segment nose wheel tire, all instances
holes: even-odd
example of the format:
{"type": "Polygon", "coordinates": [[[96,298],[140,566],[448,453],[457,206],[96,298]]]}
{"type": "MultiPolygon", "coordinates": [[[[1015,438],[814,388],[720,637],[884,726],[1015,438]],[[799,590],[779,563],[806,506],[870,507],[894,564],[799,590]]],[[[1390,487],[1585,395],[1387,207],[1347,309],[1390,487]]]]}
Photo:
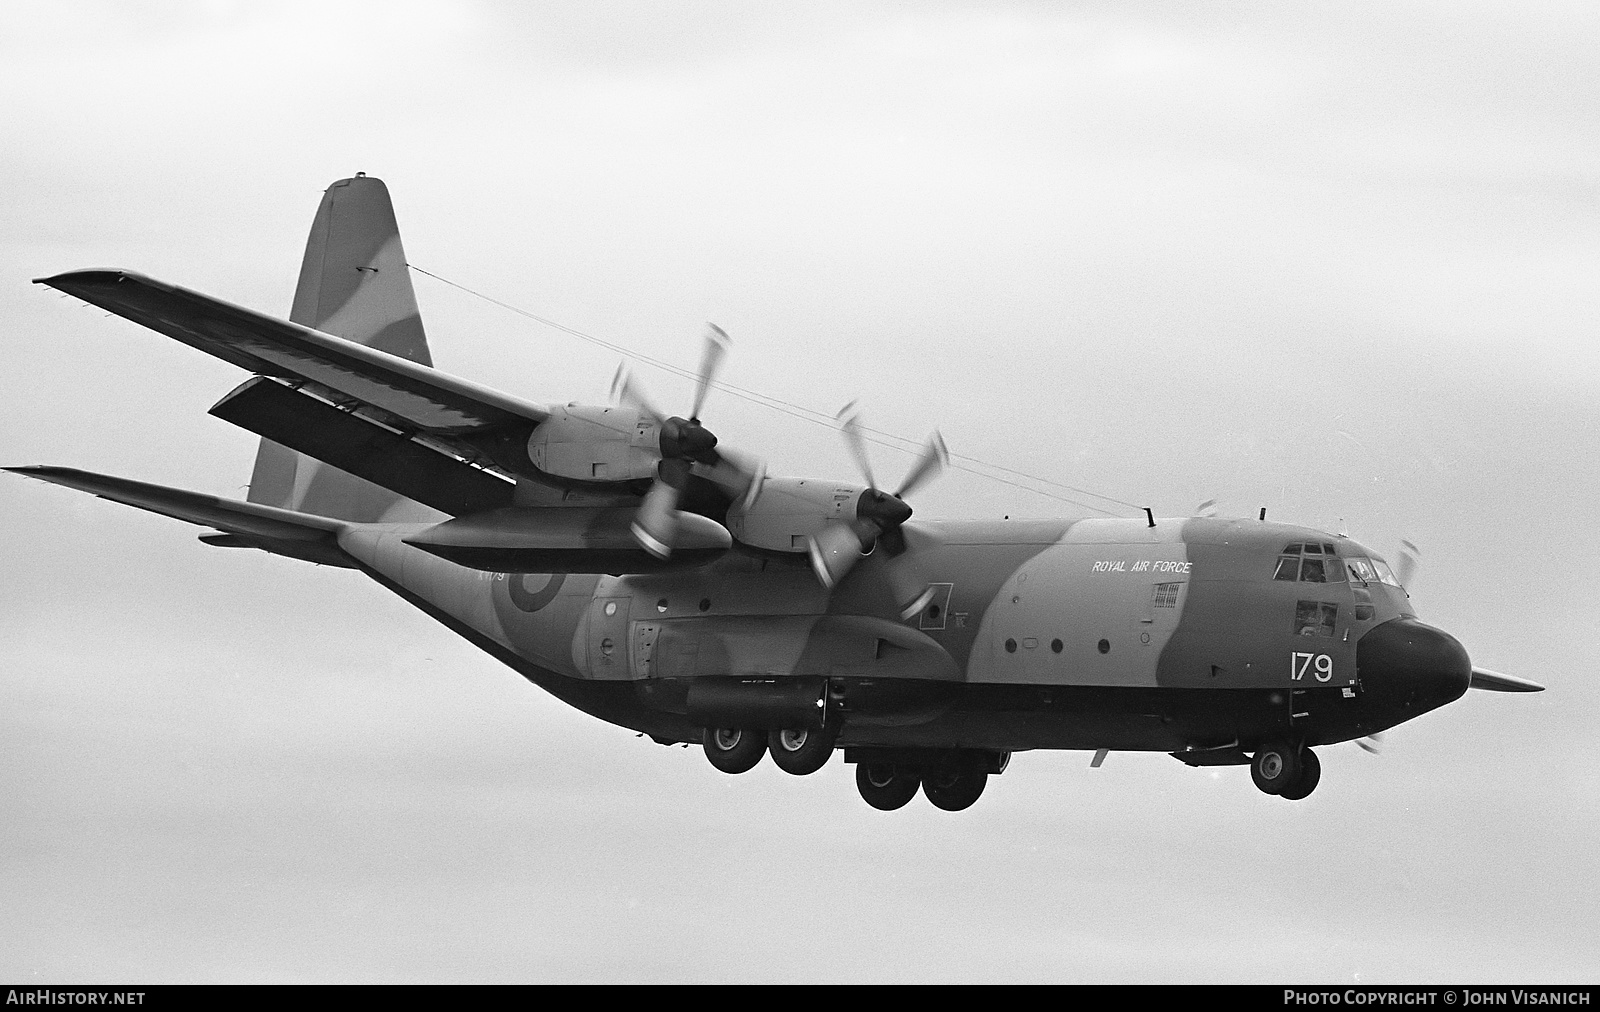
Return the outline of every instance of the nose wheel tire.
{"type": "Polygon", "coordinates": [[[934,806],[946,811],[958,811],[966,809],[976,802],[986,786],[988,773],[960,771],[962,772],[934,771],[923,774],[922,792],[934,806]]]}
{"type": "Polygon", "coordinates": [[[1302,765],[1299,777],[1296,782],[1280,792],[1280,796],[1288,800],[1300,800],[1308,796],[1315,788],[1320,780],[1321,770],[1320,760],[1309,747],[1301,750],[1302,765]]]}
{"type": "Polygon", "coordinates": [[[767,747],[776,765],[785,772],[795,775],[808,775],[821,769],[831,757],[835,735],[828,728],[820,729],[784,729],[771,732],[767,738],[767,747]]]}
{"type": "Polygon", "coordinates": [[[736,774],[748,771],[758,764],[767,750],[767,736],[762,732],[743,729],[707,728],[703,730],[703,746],[706,757],[715,768],[725,773],[736,774]]]}
{"type": "Polygon", "coordinates": [[[1268,794],[1280,795],[1299,781],[1302,769],[1302,750],[1287,743],[1271,743],[1256,750],[1251,766],[1252,778],[1258,789],[1268,794]]]}
{"type": "Polygon", "coordinates": [[[862,798],[873,808],[883,811],[896,810],[904,806],[914,798],[921,784],[920,778],[913,772],[903,770],[891,763],[859,763],[856,767],[856,783],[862,798]]]}

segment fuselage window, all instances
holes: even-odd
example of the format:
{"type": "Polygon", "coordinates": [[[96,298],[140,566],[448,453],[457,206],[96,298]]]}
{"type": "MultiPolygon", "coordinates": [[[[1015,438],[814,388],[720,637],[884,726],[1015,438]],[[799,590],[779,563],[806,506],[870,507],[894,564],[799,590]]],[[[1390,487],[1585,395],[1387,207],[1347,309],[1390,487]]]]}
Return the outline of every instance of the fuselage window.
{"type": "Polygon", "coordinates": [[[1285,555],[1280,557],[1274,579],[1280,581],[1294,581],[1298,579],[1300,560],[1298,554],[1294,555],[1285,555]]]}
{"type": "Polygon", "coordinates": [[[1294,630],[1296,635],[1334,637],[1337,619],[1337,605],[1332,603],[1300,600],[1297,604],[1294,630]]]}

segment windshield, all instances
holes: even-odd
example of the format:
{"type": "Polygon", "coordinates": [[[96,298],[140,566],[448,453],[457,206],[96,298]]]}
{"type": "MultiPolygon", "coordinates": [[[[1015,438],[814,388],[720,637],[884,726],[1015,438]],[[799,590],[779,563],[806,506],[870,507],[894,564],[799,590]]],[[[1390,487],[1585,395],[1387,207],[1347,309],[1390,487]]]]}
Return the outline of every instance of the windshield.
{"type": "Polygon", "coordinates": [[[1345,580],[1344,570],[1335,554],[1333,543],[1305,542],[1288,544],[1277,559],[1273,580],[1315,583],[1339,583],[1345,580]]]}

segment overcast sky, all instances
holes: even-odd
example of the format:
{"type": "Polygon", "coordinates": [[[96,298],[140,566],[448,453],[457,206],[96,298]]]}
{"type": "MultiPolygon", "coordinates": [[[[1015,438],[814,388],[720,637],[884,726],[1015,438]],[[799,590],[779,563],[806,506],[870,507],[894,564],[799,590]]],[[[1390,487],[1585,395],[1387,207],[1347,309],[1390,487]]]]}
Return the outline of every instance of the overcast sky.
{"type": "MultiPolygon", "coordinates": [[[[205,413],[244,373],[27,281],[90,265],[125,267],[285,316],[319,191],[358,170],[387,180],[412,264],[603,339],[692,368],[707,319],[733,335],[726,380],[827,414],[858,396],[872,425],[915,441],[937,426],[958,455],[1181,516],[1201,503],[1349,532],[1382,551],[1409,537],[1424,550],[1415,604],[1486,666],[1546,682],[1539,697],[1478,693],[1391,732],[1383,755],[1330,746],[1318,793],[1298,805],[1260,795],[1244,769],[1191,770],[1163,755],[1023,753],[969,812],[869,810],[841,763],[811,777],[715,774],[696,749],[666,749],[568,709],[357,574],[199,544],[191,526],[5,475],[0,490],[0,979],[15,981],[1589,981],[1600,977],[1600,788],[1590,522],[1599,496],[1600,16],[1594,4],[617,4],[102,3],[0,5],[0,464],[56,463],[242,498],[256,440],[205,413]]],[[[538,401],[602,401],[619,357],[419,275],[414,281],[438,367],[538,401]]],[[[777,473],[851,478],[850,460],[831,431],[717,392],[704,415],[725,440],[764,455],[777,473]]],[[[1082,506],[956,470],[917,494],[921,517],[1083,516],[1082,506]]],[[[687,407],[688,383],[644,365],[638,374],[665,407],[687,407]]],[[[874,446],[878,474],[892,482],[912,458],[874,446]]]]}

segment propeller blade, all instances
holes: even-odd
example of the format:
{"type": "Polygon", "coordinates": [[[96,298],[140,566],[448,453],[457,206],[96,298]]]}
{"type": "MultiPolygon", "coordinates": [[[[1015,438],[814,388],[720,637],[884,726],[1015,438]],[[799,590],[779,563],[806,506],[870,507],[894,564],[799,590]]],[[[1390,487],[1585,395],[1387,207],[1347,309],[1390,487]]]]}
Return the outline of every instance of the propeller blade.
{"type": "Polygon", "coordinates": [[[611,390],[612,397],[618,402],[634,408],[649,416],[658,426],[664,424],[667,417],[652,405],[643,390],[634,379],[624,363],[620,365],[613,379],[611,390]]]}
{"type": "Polygon", "coordinates": [[[1544,691],[1544,686],[1531,680],[1474,667],[1470,675],[1469,688],[1506,692],[1531,692],[1544,691]]]}
{"type": "Polygon", "coordinates": [[[894,495],[898,498],[903,499],[926,481],[941,471],[948,462],[948,451],[940,433],[935,431],[930,436],[924,447],[923,452],[894,495]]]}
{"type": "Polygon", "coordinates": [[[843,407],[836,417],[839,419],[842,434],[853,457],[868,486],[874,489],[879,487],[874,478],[866,452],[855,400],[843,407]]]}
{"type": "Polygon", "coordinates": [[[636,513],[630,530],[642,548],[658,558],[665,559],[670,556],[678,527],[677,505],[690,473],[690,466],[686,461],[671,459],[662,461],[658,466],[658,475],[636,513]]]}
{"type": "Polygon", "coordinates": [[[1409,592],[1412,586],[1412,581],[1420,566],[1420,549],[1414,544],[1408,540],[1402,540],[1397,554],[1395,570],[1396,577],[1402,586],[1409,592]]]}
{"type": "Polygon", "coordinates": [[[866,548],[866,538],[878,533],[873,525],[840,522],[828,525],[807,540],[808,554],[814,572],[825,588],[832,589],[849,573],[866,548]]]}
{"type": "Polygon", "coordinates": [[[766,465],[763,459],[718,449],[714,463],[703,465],[703,475],[725,493],[740,504],[743,509],[749,509],[759,495],[766,476],[766,465]]]}
{"type": "Polygon", "coordinates": [[[921,613],[933,599],[936,591],[932,585],[928,585],[921,594],[911,600],[900,609],[900,617],[902,621],[907,621],[921,613]]]}
{"type": "Polygon", "coordinates": [[[1209,499],[1196,506],[1193,515],[1200,518],[1211,518],[1217,516],[1217,500],[1213,499],[1209,499]]]}
{"type": "Polygon", "coordinates": [[[731,343],[727,334],[718,326],[708,323],[708,327],[693,405],[689,418],[697,420],[715,374],[731,343]]]}
{"type": "Polygon", "coordinates": [[[677,527],[676,508],[679,496],[678,491],[658,478],[652,485],[640,506],[631,527],[631,531],[640,546],[657,558],[665,559],[671,555],[671,547],[677,527]]]}
{"type": "Polygon", "coordinates": [[[1383,735],[1380,733],[1375,733],[1361,739],[1357,739],[1355,743],[1366,752],[1376,755],[1381,754],[1381,747],[1383,740],[1383,735]]]}

